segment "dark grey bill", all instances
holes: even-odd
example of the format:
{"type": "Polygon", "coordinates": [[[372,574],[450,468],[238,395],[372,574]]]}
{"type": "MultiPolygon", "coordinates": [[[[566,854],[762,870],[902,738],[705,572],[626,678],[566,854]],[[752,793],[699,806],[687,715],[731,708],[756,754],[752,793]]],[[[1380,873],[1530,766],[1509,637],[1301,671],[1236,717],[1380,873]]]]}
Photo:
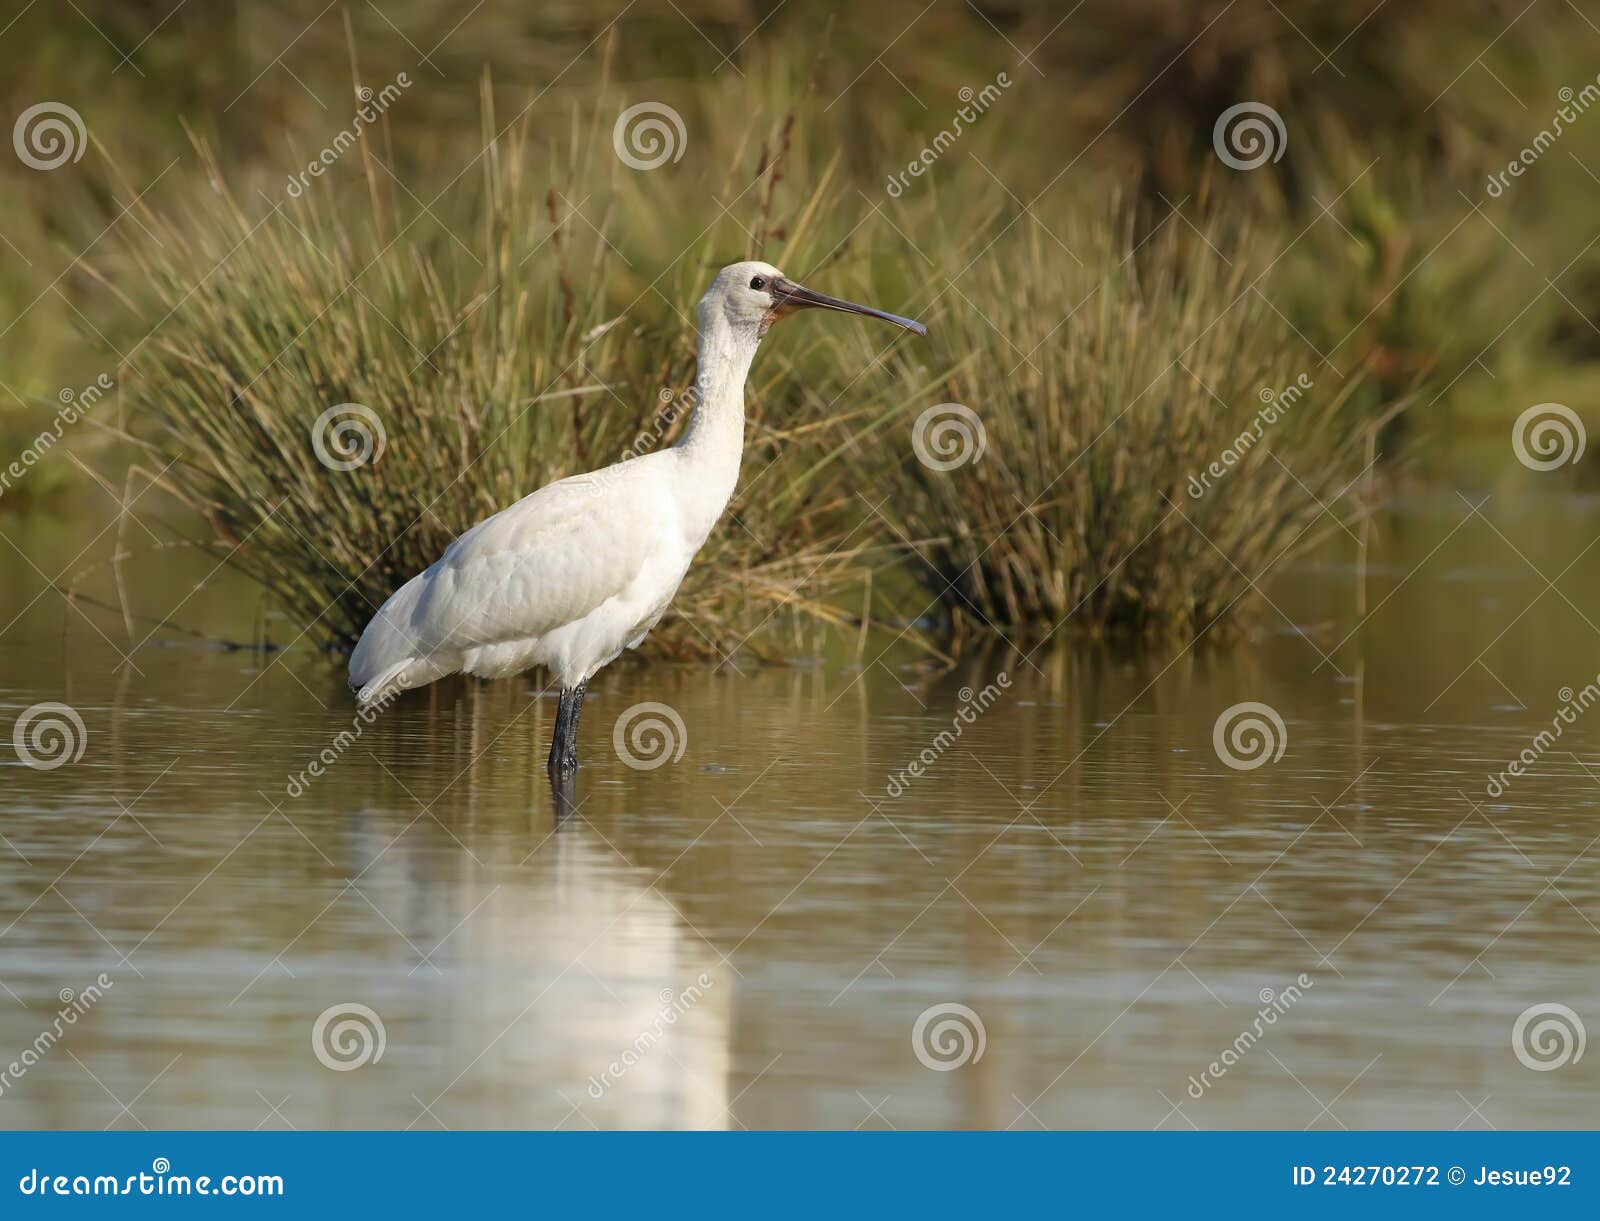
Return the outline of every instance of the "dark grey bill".
{"type": "Polygon", "coordinates": [[[784,278],[778,278],[771,283],[770,290],[775,302],[775,310],[780,316],[804,308],[822,308],[880,319],[920,336],[927,335],[927,328],[917,321],[819,293],[784,278]]]}

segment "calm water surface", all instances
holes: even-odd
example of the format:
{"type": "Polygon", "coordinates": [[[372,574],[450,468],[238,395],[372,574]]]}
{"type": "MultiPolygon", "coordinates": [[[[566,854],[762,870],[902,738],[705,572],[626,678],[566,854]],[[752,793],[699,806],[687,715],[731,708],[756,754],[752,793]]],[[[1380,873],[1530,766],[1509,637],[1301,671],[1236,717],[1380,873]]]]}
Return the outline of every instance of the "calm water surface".
{"type": "MultiPolygon", "coordinates": [[[[1482,510],[1444,494],[1415,497],[1374,531],[1361,618],[1350,539],[1276,579],[1258,637],[1223,646],[1004,651],[937,672],[885,639],[805,667],[629,667],[601,675],[585,712],[576,812],[558,823],[541,770],[555,704],[526,682],[449,684],[408,696],[356,739],[334,745],[353,720],[337,667],[301,646],[271,657],[149,644],[133,650],[120,614],[66,607],[44,580],[78,573],[107,552],[99,525],[40,527],[0,518],[0,835],[0,1062],[35,1047],[63,1009],[82,1008],[23,1070],[0,1078],[0,1125],[11,1127],[1135,1127],[1592,1126],[1600,1096],[1600,1054],[1536,1072],[1513,1052],[1513,1024],[1530,1005],[1564,1004],[1600,1034],[1600,710],[1581,716],[1498,798],[1484,788],[1600,667],[1600,501],[1492,496],[1482,510]],[[14,719],[42,700],[69,703],[86,727],[82,757],[50,772],[24,766],[10,744],[14,719]],[[1212,742],[1218,715],[1244,700],[1268,704],[1284,721],[1282,757],[1247,771],[1225,766],[1212,742]],[[682,757],[648,771],[628,767],[612,744],[618,717],[644,700],[670,705],[684,725],[682,757]],[[955,738],[937,736],[1002,669],[1011,684],[955,738]],[[324,1065],[367,1055],[346,1018],[382,1040],[382,1054],[353,1069],[324,1065]],[[338,761],[291,796],[291,781],[326,747],[338,761]],[[888,784],[927,750],[925,774],[888,784]]],[[[193,556],[171,552],[129,564],[130,605],[190,623],[248,622],[255,597],[193,556]]]]}

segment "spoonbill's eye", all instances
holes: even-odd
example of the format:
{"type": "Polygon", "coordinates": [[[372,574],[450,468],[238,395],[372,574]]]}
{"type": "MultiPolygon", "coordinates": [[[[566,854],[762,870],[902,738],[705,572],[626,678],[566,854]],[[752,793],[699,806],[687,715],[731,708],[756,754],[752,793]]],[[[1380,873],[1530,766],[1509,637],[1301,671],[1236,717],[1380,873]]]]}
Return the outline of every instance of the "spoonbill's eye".
{"type": "Polygon", "coordinates": [[[750,282],[750,287],[757,290],[764,289],[766,282],[762,276],[755,276],[750,282]]]}

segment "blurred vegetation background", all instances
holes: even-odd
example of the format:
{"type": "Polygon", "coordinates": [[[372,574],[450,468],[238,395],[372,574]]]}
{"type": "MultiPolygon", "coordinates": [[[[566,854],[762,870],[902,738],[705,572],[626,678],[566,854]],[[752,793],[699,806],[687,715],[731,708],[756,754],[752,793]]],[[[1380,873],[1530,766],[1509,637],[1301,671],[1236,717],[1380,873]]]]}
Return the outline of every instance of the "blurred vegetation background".
{"type": "Polygon", "coordinates": [[[156,480],[174,534],[242,567],[328,643],[346,642],[380,598],[468,524],[550,478],[618,459],[641,432],[670,442],[683,421],[663,411],[693,378],[692,306],[716,265],[759,254],[820,287],[925,319],[934,333],[921,347],[809,318],[778,331],[755,368],[750,451],[733,513],[692,575],[662,647],[717,654],[782,629],[860,623],[863,609],[916,631],[1047,628],[1069,615],[1092,627],[1201,631],[1252,603],[1256,582],[1374,503],[1402,467],[1460,484],[1527,476],[1508,456],[1510,422],[1530,404],[1557,400],[1597,423],[1600,125],[1582,92],[1600,74],[1600,18],[1569,0],[1083,0],[886,0],[868,7],[807,0],[605,0],[595,3],[86,0],[64,7],[22,0],[0,24],[6,123],[43,100],[72,106],[88,133],[82,158],[45,172],[0,156],[0,468],[29,446],[68,395],[109,371],[120,391],[0,498],[0,516],[69,514],[91,484],[156,480]],[[309,422],[337,402],[366,402],[391,422],[386,457],[341,482],[313,463],[309,422]],[[944,400],[970,405],[989,431],[984,459],[941,477],[915,461],[909,434],[920,412],[944,400]],[[1203,498],[1185,500],[1186,481],[1301,374],[1314,383],[1315,408],[1293,413],[1203,498]],[[1212,124],[1240,101],[1272,107],[1286,133],[1279,159],[1242,171],[1218,158],[1212,124]],[[614,152],[612,126],[625,107],[667,105],[684,123],[677,159],[639,171],[614,152]],[[290,181],[353,123],[362,95],[409,80],[324,176],[290,181]],[[994,84],[984,112],[938,143],[968,99],[994,84]],[[889,185],[926,148],[938,151],[922,175],[889,185]],[[1520,176],[1488,184],[1527,148],[1537,151],[1520,176]]]}

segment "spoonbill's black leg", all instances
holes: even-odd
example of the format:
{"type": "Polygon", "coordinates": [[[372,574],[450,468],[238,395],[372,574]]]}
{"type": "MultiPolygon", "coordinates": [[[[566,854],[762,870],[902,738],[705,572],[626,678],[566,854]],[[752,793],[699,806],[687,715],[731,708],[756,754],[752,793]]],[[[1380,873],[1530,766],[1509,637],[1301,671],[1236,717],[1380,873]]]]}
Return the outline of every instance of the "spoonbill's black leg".
{"type": "Polygon", "coordinates": [[[577,743],[578,724],[586,689],[586,683],[580,683],[576,687],[561,690],[547,769],[551,778],[570,778],[578,768],[577,743]]]}
{"type": "Polygon", "coordinates": [[[571,823],[577,811],[576,788],[574,776],[553,771],[549,778],[551,788],[555,829],[561,830],[571,823]]]}

